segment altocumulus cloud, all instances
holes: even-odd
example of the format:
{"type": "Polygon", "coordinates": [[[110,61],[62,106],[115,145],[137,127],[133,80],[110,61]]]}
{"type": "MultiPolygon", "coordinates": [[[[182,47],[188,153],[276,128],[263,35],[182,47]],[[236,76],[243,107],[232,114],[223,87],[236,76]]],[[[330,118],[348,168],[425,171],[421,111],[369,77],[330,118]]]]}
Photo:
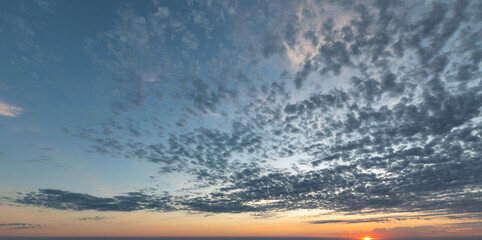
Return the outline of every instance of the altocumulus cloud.
{"type": "MultiPolygon", "coordinates": [[[[266,6],[261,3],[242,2],[235,11],[215,7],[209,11],[223,12],[226,21],[230,21],[229,14],[257,8],[265,10],[261,16],[247,20],[251,24],[270,27],[266,35],[253,37],[256,41],[243,52],[246,62],[215,61],[205,65],[219,67],[203,76],[194,70],[182,78],[177,72],[163,73],[166,79],[183,80],[182,90],[173,89],[177,102],[171,101],[165,106],[183,111],[182,119],[176,119],[176,128],[153,120],[149,122],[121,121],[122,115],[139,108],[151,100],[161,98],[155,91],[156,87],[143,77],[147,74],[180,67],[171,61],[165,61],[164,65],[144,66],[134,59],[166,59],[168,50],[154,48],[164,35],[148,30],[156,28],[158,19],[176,15],[160,8],[156,16],[147,16],[152,21],[140,21],[133,11],[119,13],[120,17],[133,31],[117,28],[101,36],[91,44],[112,46],[113,55],[123,49],[141,53],[129,60],[119,55],[114,65],[99,59],[100,63],[119,69],[128,69],[128,73],[112,80],[122,98],[113,104],[113,116],[97,127],[68,132],[91,143],[90,152],[159,164],[160,174],[186,174],[197,184],[189,188],[203,191],[168,192],[163,195],[133,192],[111,197],[102,197],[54,189],[42,189],[19,196],[15,201],[22,204],[75,211],[91,210],[104,211],[136,211],[141,210],[228,213],[282,211],[302,209],[325,209],[343,213],[402,212],[434,211],[443,214],[465,214],[469,218],[481,217],[482,207],[481,119],[482,85],[480,76],[481,46],[480,2],[474,1],[434,2],[422,6],[406,2],[386,1],[347,4],[324,2],[289,2],[287,6],[266,6]],[[249,71],[242,72],[242,64],[274,61],[296,64],[296,71],[284,70],[278,80],[270,82],[249,71]],[[206,126],[185,127],[190,121],[214,116],[223,119],[223,129],[206,126]],[[328,6],[338,9],[342,16],[323,14],[328,6]],[[134,34],[122,45],[114,35],[134,34]],[[136,140],[146,135],[160,137],[149,142],[136,140]],[[114,137],[113,129],[124,131],[129,137],[114,137]],[[302,9],[303,17],[299,17],[291,9],[302,9]],[[141,46],[153,47],[149,52],[141,46]],[[281,163],[287,159],[291,161],[288,165],[281,163]],[[157,135],[148,129],[158,129],[157,135]]],[[[318,221],[313,224],[336,223],[385,222],[390,218],[318,221]]],[[[169,31],[187,31],[189,23],[172,20],[169,31]]],[[[200,36],[189,35],[188,47],[202,49],[195,40],[200,36]]],[[[211,19],[203,21],[198,17],[199,26],[209,33],[211,19]]],[[[431,227],[419,230],[431,232],[431,227]]]]}

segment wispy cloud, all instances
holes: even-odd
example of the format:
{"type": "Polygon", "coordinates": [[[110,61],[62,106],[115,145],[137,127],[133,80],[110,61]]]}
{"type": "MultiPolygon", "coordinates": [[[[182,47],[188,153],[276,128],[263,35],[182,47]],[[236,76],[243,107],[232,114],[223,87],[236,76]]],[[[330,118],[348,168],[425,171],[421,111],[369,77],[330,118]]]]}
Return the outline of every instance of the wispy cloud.
{"type": "Polygon", "coordinates": [[[16,117],[22,113],[23,111],[23,109],[19,107],[11,105],[8,104],[0,100],[0,116],[15,117],[16,117]]]}
{"type": "Polygon", "coordinates": [[[3,227],[8,229],[9,230],[25,229],[29,229],[40,228],[44,227],[45,225],[38,224],[22,223],[0,223],[0,227],[3,227]]]}
{"type": "Polygon", "coordinates": [[[86,217],[78,218],[79,221],[96,221],[105,219],[107,217],[101,216],[97,216],[93,217],[86,217]]]}

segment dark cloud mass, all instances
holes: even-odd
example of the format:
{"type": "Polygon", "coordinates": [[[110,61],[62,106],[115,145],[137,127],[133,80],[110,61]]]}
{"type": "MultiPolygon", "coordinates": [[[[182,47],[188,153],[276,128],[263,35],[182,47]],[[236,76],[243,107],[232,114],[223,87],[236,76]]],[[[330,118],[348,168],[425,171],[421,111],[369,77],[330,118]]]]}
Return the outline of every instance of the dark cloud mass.
{"type": "MultiPolygon", "coordinates": [[[[393,212],[413,212],[432,211],[445,214],[482,214],[482,140],[482,86],[480,70],[481,48],[480,34],[482,26],[478,17],[481,5],[474,1],[435,2],[423,6],[407,1],[376,1],[375,4],[349,4],[337,7],[351,17],[347,21],[335,17],[326,19],[313,13],[309,3],[302,3],[306,12],[303,19],[291,18],[260,38],[259,53],[267,62],[275,55],[287,61],[289,53],[307,41],[314,50],[305,56],[293,74],[284,74],[292,82],[271,82],[263,87],[257,86],[255,73],[235,74],[239,69],[224,71],[222,76],[238,76],[239,82],[262,90],[251,95],[243,95],[244,88],[235,88],[228,83],[209,83],[208,78],[197,78],[189,82],[179,99],[188,99],[192,106],[189,116],[208,116],[225,117],[224,128],[201,126],[181,130],[167,126],[160,140],[151,142],[117,139],[107,132],[86,130],[73,134],[93,143],[90,151],[120,157],[158,163],[162,174],[187,173],[200,193],[189,192],[160,195],[135,192],[107,198],[53,189],[43,189],[18,197],[17,203],[64,210],[131,211],[144,210],[167,211],[180,210],[219,213],[282,211],[301,209],[323,209],[346,213],[393,212]],[[245,99],[244,103],[232,104],[236,110],[222,114],[223,104],[230,99],[245,99]],[[310,17],[324,23],[319,29],[308,24],[310,17]],[[331,81],[335,81],[335,87],[330,87],[331,81]]],[[[145,100],[144,87],[136,80],[126,93],[125,106],[141,106],[145,100]]],[[[314,221],[313,224],[376,222],[389,221],[384,218],[375,219],[314,221]]],[[[119,128],[139,137],[145,136],[143,128],[119,128]]],[[[188,125],[185,120],[176,126],[180,128],[188,125]]]]}
{"type": "Polygon", "coordinates": [[[74,210],[79,211],[86,210],[109,211],[121,211],[126,212],[131,211],[148,209],[163,210],[170,210],[169,197],[149,196],[139,192],[131,192],[121,196],[116,196],[109,198],[96,197],[88,194],[74,193],[66,191],[51,189],[40,189],[38,192],[26,194],[24,197],[15,201],[18,203],[35,205],[48,208],[52,208],[64,210],[74,210]]]}

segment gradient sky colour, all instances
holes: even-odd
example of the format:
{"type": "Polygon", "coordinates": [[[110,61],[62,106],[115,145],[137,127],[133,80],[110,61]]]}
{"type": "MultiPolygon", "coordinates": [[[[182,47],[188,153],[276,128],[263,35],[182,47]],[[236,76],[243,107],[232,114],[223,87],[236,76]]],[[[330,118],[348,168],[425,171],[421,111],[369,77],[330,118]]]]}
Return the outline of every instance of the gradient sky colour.
{"type": "Polygon", "coordinates": [[[321,237],[359,239],[369,235],[374,239],[436,237],[482,237],[482,140],[482,80],[480,68],[482,56],[482,2],[478,1],[173,1],[66,1],[26,1],[0,0],[0,236],[182,236],[321,237]]]}

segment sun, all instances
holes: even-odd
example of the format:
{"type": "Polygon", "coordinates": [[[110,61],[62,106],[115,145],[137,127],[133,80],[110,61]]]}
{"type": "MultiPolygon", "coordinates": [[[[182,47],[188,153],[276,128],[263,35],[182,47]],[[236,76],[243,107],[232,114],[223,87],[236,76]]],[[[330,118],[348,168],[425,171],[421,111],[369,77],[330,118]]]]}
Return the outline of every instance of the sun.
{"type": "Polygon", "coordinates": [[[371,238],[369,237],[365,237],[364,240],[371,240],[371,238]]]}

